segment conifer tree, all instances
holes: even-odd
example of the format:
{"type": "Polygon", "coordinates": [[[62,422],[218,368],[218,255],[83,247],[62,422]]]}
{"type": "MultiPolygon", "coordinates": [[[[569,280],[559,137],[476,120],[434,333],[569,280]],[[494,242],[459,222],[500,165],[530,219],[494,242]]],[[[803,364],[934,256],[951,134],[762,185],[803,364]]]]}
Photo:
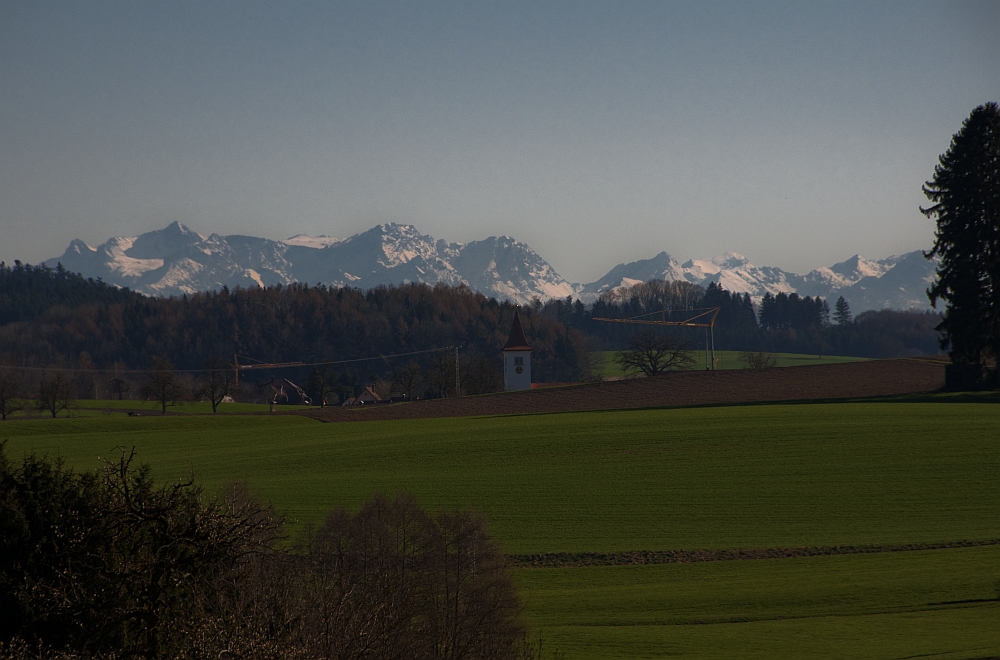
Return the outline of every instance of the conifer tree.
{"type": "Polygon", "coordinates": [[[842,326],[851,323],[852,316],[848,302],[841,295],[836,302],[833,318],[837,325],[842,326]]]}
{"type": "Polygon", "coordinates": [[[937,222],[934,247],[924,255],[928,258],[939,257],[938,279],[926,292],[933,306],[940,299],[946,302],[945,318],[938,329],[944,333],[942,348],[951,343],[951,357],[957,363],[981,364],[989,356],[1000,357],[1000,109],[995,102],[976,107],[953,137],[948,151],[940,157],[932,180],[925,184],[923,191],[933,205],[920,211],[937,222]]]}

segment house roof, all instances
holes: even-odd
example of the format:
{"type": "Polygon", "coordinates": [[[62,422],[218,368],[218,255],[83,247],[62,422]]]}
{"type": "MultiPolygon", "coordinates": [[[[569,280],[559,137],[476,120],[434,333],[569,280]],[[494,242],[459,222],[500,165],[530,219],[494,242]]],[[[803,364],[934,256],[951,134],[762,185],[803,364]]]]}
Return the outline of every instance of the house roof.
{"type": "Polygon", "coordinates": [[[357,398],[359,399],[364,398],[366,394],[375,401],[381,401],[381,397],[377,394],[371,386],[367,386],[357,398]]]}
{"type": "Polygon", "coordinates": [[[531,351],[531,348],[528,344],[516,309],[508,340],[503,350],[506,351],[531,351]]]}

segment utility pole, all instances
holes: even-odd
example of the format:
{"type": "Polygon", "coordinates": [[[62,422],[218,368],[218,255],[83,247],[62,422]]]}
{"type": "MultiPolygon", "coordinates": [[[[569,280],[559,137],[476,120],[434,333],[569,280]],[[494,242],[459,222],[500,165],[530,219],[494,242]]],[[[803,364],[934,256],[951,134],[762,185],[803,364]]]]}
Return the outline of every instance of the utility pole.
{"type": "Polygon", "coordinates": [[[460,382],[459,359],[459,346],[457,345],[453,348],[455,348],[455,385],[456,397],[460,396],[460,382]]]}

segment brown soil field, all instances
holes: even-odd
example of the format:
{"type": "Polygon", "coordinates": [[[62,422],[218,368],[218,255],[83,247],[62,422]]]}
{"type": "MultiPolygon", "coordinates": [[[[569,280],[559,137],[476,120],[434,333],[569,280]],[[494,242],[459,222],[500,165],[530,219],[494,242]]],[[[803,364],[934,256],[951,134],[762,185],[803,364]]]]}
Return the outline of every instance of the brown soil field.
{"type": "Polygon", "coordinates": [[[940,359],[893,359],[849,363],[778,368],[757,372],[745,370],[673,372],[650,378],[641,378],[475,396],[362,407],[331,407],[287,413],[305,415],[326,422],[357,421],[562,412],[576,411],[793,401],[850,399],[923,393],[941,390],[944,386],[945,361],[940,359]]]}

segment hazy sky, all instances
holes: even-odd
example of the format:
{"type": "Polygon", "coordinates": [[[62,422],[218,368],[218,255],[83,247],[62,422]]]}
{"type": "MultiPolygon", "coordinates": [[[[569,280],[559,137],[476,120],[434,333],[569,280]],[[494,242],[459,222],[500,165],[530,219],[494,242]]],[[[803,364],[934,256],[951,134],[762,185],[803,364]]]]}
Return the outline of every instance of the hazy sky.
{"type": "Polygon", "coordinates": [[[591,282],[616,264],[667,251],[682,261],[736,250],[754,262],[802,272],[859,254],[877,258],[930,246],[934,226],[917,211],[925,201],[920,188],[965,117],[980,103],[1000,100],[1000,2],[669,3],[665,2],[315,2],[0,2],[0,260],[34,262],[60,255],[73,237],[97,245],[113,235],[135,235],[179,220],[200,233],[247,234],[279,239],[298,233],[348,236],[385,221],[408,223],[437,238],[464,242],[507,233],[529,244],[570,281],[591,282]]]}

